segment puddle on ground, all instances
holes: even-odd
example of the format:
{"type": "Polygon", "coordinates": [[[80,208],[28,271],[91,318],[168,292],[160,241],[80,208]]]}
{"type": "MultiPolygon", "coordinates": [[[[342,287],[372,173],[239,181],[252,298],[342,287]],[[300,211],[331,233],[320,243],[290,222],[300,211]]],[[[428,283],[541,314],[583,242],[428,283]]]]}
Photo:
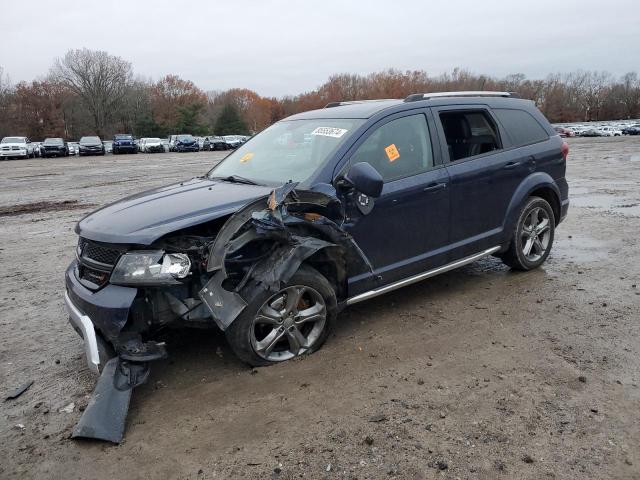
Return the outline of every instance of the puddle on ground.
{"type": "Polygon", "coordinates": [[[603,194],[590,194],[582,195],[570,196],[571,206],[586,208],[590,208],[620,214],[624,216],[636,217],[640,217],[640,202],[626,200],[613,195],[603,194]]]}
{"type": "Polygon", "coordinates": [[[556,238],[553,245],[551,255],[554,258],[560,258],[574,263],[583,264],[608,258],[611,249],[611,245],[601,241],[596,240],[590,237],[574,235],[570,238],[562,236],[561,230],[556,232],[556,238]]]}

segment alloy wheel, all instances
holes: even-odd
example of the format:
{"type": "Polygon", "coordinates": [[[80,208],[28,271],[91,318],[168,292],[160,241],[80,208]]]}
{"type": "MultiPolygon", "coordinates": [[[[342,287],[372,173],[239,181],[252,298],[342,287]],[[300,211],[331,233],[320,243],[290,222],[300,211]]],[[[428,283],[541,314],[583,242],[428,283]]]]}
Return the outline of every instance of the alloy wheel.
{"type": "Polygon", "coordinates": [[[551,220],[547,211],[540,207],[534,207],[527,215],[524,220],[521,235],[521,245],[522,253],[528,261],[534,263],[540,260],[545,254],[549,246],[551,231],[551,220]]]}
{"type": "Polygon", "coordinates": [[[327,311],[325,301],[321,294],[311,287],[299,285],[295,285],[283,289],[264,302],[255,317],[250,333],[252,346],[255,352],[262,358],[271,362],[284,361],[304,353],[314,346],[323,333],[327,319],[327,311]]]}

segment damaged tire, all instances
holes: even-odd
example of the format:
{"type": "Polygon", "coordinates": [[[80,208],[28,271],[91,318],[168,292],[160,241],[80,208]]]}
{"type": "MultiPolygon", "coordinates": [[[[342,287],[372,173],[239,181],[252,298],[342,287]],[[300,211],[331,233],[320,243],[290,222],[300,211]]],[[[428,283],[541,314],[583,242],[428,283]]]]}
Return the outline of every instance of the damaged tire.
{"type": "Polygon", "coordinates": [[[243,293],[243,298],[253,298],[244,310],[225,332],[227,340],[235,354],[243,361],[253,366],[263,366],[288,360],[301,355],[313,353],[320,348],[328,336],[337,314],[337,304],[335,292],[328,280],[316,270],[303,264],[289,281],[278,292],[268,291],[260,286],[246,287],[251,290],[243,293]]]}

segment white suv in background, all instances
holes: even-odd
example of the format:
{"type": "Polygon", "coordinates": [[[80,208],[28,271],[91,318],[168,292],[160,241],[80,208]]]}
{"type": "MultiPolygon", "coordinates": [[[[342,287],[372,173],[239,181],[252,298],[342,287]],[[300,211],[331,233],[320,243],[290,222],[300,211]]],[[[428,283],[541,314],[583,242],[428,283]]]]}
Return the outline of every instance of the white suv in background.
{"type": "Polygon", "coordinates": [[[36,153],[32,142],[27,137],[4,137],[0,143],[0,159],[9,158],[34,158],[36,153]]]}
{"type": "Polygon", "coordinates": [[[615,127],[609,126],[602,126],[597,129],[601,132],[603,136],[622,136],[622,130],[619,129],[615,127]]]}

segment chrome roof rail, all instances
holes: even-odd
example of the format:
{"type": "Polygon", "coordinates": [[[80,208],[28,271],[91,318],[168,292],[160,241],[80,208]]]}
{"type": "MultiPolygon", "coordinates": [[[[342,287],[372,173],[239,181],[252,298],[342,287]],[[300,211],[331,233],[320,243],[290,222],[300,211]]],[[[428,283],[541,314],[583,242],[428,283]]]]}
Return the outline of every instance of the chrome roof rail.
{"type": "Polygon", "coordinates": [[[395,100],[397,101],[399,99],[373,99],[369,100],[362,100],[340,101],[330,102],[323,108],[330,108],[339,106],[357,104],[377,102],[387,101],[391,100],[395,100]]]}
{"type": "Polygon", "coordinates": [[[430,99],[433,98],[460,97],[503,97],[507,98],[509,97],[514,98],[518,96],[511,92],[487,91],[453,91],[451,92],[442,92],[422,93],[412,94],[405,98],[404,102],[411,102],[430,99]]]}

